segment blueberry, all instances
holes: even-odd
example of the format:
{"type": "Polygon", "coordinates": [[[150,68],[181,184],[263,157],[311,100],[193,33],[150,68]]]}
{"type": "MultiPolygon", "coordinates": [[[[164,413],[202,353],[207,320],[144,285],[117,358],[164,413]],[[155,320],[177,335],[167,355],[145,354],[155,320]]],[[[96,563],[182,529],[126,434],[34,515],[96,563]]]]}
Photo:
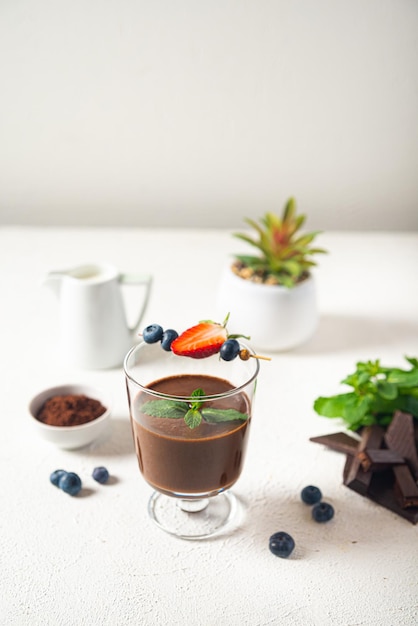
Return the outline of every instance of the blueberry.
{"type": "Polygon", "coordinates": [[[153,324],[146,327],[143,331],[143,340],[147,343],[151,344],[160,341],[163,335],[163,328],[159,325],[153,324]]]}
{"type": "Polygon", "coordinates": [[[100,483],[103,484],[107,482],[109,478],[109,474],[108,470],[104,467],[100,466],[102,467],[98,467],[94,468],[92,475],[94,479],[95,480],[100,483]]]}
{"type": "Polygon", "coordinates": [[[163,332],[163,333],[161,341],[161,347],[166,351],[170,351],[172,342],[178,337],[178,332],[172,329],[168,329],[163,332]]]}
{"type": "Polygon", "coordinates": [[[227,339],[222,345],[220,349],[220,356],[223,360],[227,361],[231,361],[237,357],[240,351],[240,347],[239,342],[235,339],[227,339]]]}
{"type": "Polygon", "coordinates": [[[304,503],[311,505],[318,503],[322,499],[322,494],[319,488],[315,486],[310,485],[303,488],[301,492],[301,498],[304,503]]]}
{"type": "Polygon", "coordinates": [[[72,472],[68,472],[61,476],[58,483],[59,488],[70,495],[73,496],[77,495],[81,489],[82,484],[80,479],[78,475],[72,472]]]}
{"type": "Polygon", "coordinates": [[[281,531],[275,533],[270,537],[269,542],[269,547],[271,552],[277,556],[283,558],[287,558],[292,552],[295,546],[295,543],[292,537],[286,532],[281,531]]]}
{"type": "Polygon", "coordinates": [[[67,473],[65,470],[59,469],[57,470],[56,470],[50,474],[50,481],[54,486],[58,487],[60,478],[67,473]]]}
{"type": "Polygon", "coordinates": [[[329,503],[323,502],[319,502],[313,506],[312,511],[312,515],[313,519],[317,522],[326,522],[332,519],[334,515],[334,511],[333,507],[329,503]]]}

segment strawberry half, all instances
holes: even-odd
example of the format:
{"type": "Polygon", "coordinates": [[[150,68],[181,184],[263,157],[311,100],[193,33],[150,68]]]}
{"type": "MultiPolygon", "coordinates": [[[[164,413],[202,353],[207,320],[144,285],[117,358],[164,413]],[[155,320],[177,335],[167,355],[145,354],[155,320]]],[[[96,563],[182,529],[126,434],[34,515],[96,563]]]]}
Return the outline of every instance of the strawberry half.
{"type": "Polygon", "coordinates": [[[222,345],[228,337],[226,328],[220,324],[209,322],[203,322],[186,330],[173,341],[171,345],[171,351],[177,355],[182,356],[187,356],[195,359],[208,357],[219,352],[222,345]]]}

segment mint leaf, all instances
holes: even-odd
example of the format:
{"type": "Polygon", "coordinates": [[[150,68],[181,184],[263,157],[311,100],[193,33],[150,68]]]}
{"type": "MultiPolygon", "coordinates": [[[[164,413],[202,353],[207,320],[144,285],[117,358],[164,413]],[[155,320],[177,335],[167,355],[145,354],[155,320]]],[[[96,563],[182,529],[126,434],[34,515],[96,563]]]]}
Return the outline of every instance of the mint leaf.
{"type": "Polygon", "coordinates": [[[205,421],[209,423],[215,423],[231,421],[239,420],[244,421],[248,419],[248,415],[240,412],[234,409],[224,409],[206,408],[202,410],[202,415],[205,421]]]}
{"type": "Polygon", "coordinates": [[[177,419],[184,417],[189,409],[188,403],[182,402],[178,402],[170,400],[156,400],[154,401],[148,401],[142,405],[141,410],[144,414],[154,417],[177,419]]]}
{"type": "Polygon", "coordinates": [[[407,395],[409,396],[404,396],[405,406],[404,411],[410,413],[414,416],[418,418],[418,398],[413,395],[407,395]]]}
{"type": "Polygon", "coordinates": [[[388,382],[396,384],[403,387],[414,387],[418,386],[418,369],[414,369],[409,371],[405,371],[398,369],[393,369],[389,374],[387,378],[388,382]]]}
{"type": "Polygon", "coordinates": [[[332,418],[342,418],[352,430],[362,424],[367,425],[374,423],[374,419],[372,415],[367,416],[373,399],[371,395],[363,396],[358,396],[355,392],[329,397],[321,397],[314,401],[314,410],[319,414],[325,417],[332,418]]]}
{"type": "Polygon", "coordinates": [[[398,389],[396,385],[392,383],[386,382],[378,382],[376,388],[379,395],[383,398],[388,400],[392,400],[396,398],[398,394],[398,389]]]}
{"type": "Polygon", "coordinates": [[[418,368],[418,359],[414,357],[409,357],[405,356],[405,358],[414,368],[418,368]]]}
{"type": "Polygon", "coordinates": [[[190,409],[189,409],[184,417],[185,422],[188,427],[189,425],[189,428],[193,429],[199,426],[202,420],[202,416],[200,412],[198,410],[190,409]]]}
{"type": "MultiPolygon", "coordinates": [[[[199,388],[192,391],[191,398],[192,399],[204,396],[205,392],[200,388],[199,388]]],[[[202,402],[196,402],[196,401],[191,403],[191,409],[195,410],[199,410],[202,405],[202,402]]]]}
{"type": "Polygon", "coordinates": [[[314,405],[314,410],[319,414],[325,417],[334,418],[342,417],[345,405],[355,396],[354,392],[344,394],[340,394],[335,396],[329,397],[320,397],[315,400],[314,405]]]}
{"type": "Polygon", "coordinates": [[[350,428],[358,428],[360,424],[367,425],[375,424],[375,419],[371,414],[370,409],[373,399],[372,395],[361,396],[355,395],[346,402],[342,412],[341,417],[349,424],[350,428]]]}

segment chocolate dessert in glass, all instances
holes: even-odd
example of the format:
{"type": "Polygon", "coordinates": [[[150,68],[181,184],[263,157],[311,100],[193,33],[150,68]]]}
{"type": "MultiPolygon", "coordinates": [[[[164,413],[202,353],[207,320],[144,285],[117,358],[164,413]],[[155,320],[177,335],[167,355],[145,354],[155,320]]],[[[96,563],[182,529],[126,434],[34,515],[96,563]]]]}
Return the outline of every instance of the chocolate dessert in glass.
{"type": "Polygon", "coordinates": [[[161,348],[160,344],[143,342],[129,350],[124,363],[132,430],[140,472],[154,490],[148,505],[149,515],[158,526],[167,532],[185,539],[203,539],[219,532],[232,522],[237,511],[237,499],[230,490],[241,474],[250,430],[254,394],[259,367],[258,360],[249,348],[240,344],[241,356],[228,361],[222,359],[218,353],[202,358],[189,358],[161,348]]]}

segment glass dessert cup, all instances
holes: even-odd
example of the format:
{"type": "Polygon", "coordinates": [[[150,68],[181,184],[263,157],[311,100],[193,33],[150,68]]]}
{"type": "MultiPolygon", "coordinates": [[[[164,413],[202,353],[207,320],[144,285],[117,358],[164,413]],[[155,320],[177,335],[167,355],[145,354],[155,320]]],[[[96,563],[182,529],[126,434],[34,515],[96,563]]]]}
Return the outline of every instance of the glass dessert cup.
{"type": "Polygon", "coordinates": [[[140,472],[154,491],[149,501],[148,510],[151,519],[162,529],[171,534],[184,539],[203,539],[217,534],[235,520],[238,509],[236,497],[229,490],[241,475],[250,429],[253,400],[259,367],[258,359],[223,361],[218,354],[200,359],[179,356],[163,350],[159,344],[141,343],[130,350],[125,359],[124,365],[132,429],[140,472]]]}

